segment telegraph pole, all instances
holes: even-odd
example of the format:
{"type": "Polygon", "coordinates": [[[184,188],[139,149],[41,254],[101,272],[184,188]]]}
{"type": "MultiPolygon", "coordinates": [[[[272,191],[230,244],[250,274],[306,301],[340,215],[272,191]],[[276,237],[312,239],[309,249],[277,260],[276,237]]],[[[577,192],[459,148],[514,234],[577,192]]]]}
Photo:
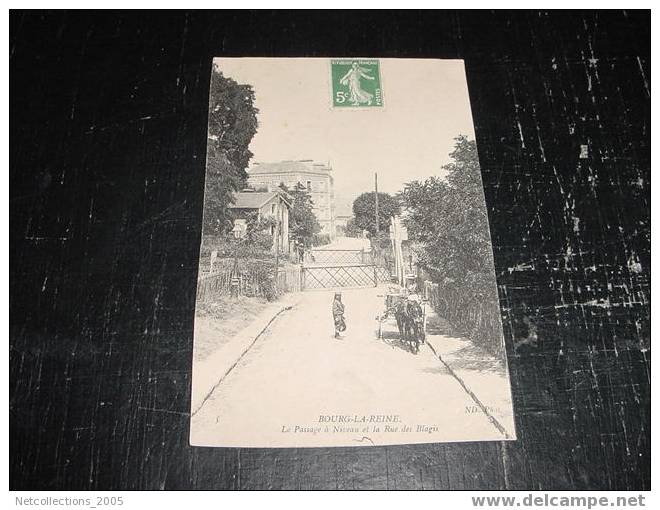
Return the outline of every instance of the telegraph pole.
{"type": "Polygon", "coordinates": [[[378,191],[377,172],[374,173],[375,183],[375,240],[372,240],[372,258],[374,278],[374,286],[377,287],[378,283],[377,271],[376,262],[373,258],[376,253],[376,251],[379,242],[379,210],[378,191]]]}
{"type": "Polygon", "coordinates": [[[379,237],[379,207],[378,186],[377,173],[374,174],[375,180],[375,227],[376,239],[380,238],[379,237]]]}
{"type": "Polygon", "coordinates": [[[279,232],[280,224],[280,214],[279,207],[281,204],[278,207],[274,236],[275,252],[275,288],[278,289],[279,264],[279,250],[280,236],[279,232]]]}

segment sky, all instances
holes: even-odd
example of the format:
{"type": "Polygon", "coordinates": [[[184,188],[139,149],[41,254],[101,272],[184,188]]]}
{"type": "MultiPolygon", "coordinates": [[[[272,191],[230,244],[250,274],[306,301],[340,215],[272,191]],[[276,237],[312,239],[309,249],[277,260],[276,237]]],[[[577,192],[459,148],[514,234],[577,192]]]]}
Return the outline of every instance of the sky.
{"type": "Polygon", "coordinates": [[[383,108],[335,109],[331,106],[330,58],[216,58],[214,62],[224,75],[254,88],[259,127],[250,145],[254,162],[308,159],[330,164],[333,169],[337,214],[350,214],[350,206],[354,198],[364,191],[374,191],[374,172],[378,173],[378,191],[393,193],[400,191],[406,182],[444,175],[440,167],[449,162],[455,136],[462,134],[474,139],[473,126],[463,62],[458,60],[412,59],[379,59],[384,104],[383,108]]]}

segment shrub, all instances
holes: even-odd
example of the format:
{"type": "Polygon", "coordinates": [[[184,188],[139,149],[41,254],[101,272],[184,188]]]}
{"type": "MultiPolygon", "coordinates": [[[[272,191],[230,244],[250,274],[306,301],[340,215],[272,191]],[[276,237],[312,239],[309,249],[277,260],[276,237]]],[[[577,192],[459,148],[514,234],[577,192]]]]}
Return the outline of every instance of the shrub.
{"type": "Polygon", "coordinates": [[[320,233],[322,234],[314,234],[312,238],[312,246],[320,246],[329,244],[331,241],[331,236],[328,234],[320,233]]]}

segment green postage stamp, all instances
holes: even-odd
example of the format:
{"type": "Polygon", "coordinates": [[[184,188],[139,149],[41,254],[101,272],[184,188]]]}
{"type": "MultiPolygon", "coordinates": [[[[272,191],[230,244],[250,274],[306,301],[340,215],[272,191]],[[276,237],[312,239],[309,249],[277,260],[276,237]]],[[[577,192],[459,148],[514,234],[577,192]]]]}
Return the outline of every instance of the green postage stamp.
{"type": "Polygon", "coordinates": [[[379,61],[375,59],[332,59],[331,65],[332,101],[334,107],[343,108],[383,107],[383,100],[379,61]]]}

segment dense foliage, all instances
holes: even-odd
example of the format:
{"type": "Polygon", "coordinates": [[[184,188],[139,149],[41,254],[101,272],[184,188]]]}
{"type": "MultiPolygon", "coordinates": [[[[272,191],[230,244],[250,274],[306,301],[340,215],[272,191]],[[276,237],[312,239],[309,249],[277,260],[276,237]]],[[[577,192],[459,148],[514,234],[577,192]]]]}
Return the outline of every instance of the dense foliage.
{"type": "Polygon", "coordinates": [[[311,243],[313,247],[323,246],[329,244],[332,240],[330,234],[324,233],[316,233],[312,238],[311,243]]]}
{"type": "Polygon", "coordinates": [[[353,217],[351,217],[347,222],[345,230],[345,235],[348,237],[361,237],[364,230],[357,226],[353,217]]]}
{"type": "Polygon", "coordinates": [[[298,183],[290,190],[284,185],[279,186],[292,198],[291,208],[289,212],[289,222],[290,240],[298,245],[309,247],[312,243],[314,236],[321,231],[321,227],[313,211],[313,204],[311,194],[303,184],[298,183]]]}
{"type": "Polygon", "coordinates": [[[404,219],[411,241],[416,241],[419,262],[430,274],[440,278],[448,278],[457,282],[480,281],[487,277],[492,281],[492,263],[487,214],[484,205],[482,184],[475,142],[462,136],[457,138],[455,148],[451,155],[453,162],[443,167],[447,174],[446,179],[431,177],[422,182],[418,181],[408,182],[400,195],[406,213],[404,219]]]}
{"type": "Polygon", "coordinates": [[[238,239],[230,232],[217,235],[212,235],[204,236],[202,243],[202,247],[200,258],[210,257],[211,251],[218,251],[218,258],[232,258],[237,257],[245,259],[266,259],[272,257],[273,236],[270,232],[272,226],[276,225],[276,220],[271,217],[259,218],[256,212],[248,213],[246,218],[247,228],[245,235],[242,239],[238,239]]]}
{"type": "MultiPolygon", "coordinates": [[[[200,260],[210,262],[212,252],[217,251],[215,271],[233,276],[237,274],[249,279],[252,285],[259,289],[259,295],[269,300],[275,299],[278,293],[276,283],[274,278],[275,270],[272,251],[273,237],[270,232],[272,227],[276,225],[276,221],[273,217],[260,218],[256,212],[247,215],[247,229],[244,237],[240,239],[235,238],[231,232],[218,235],[203,236],[200,260]]],[[[203,269],[207,272],[210,268],[208,264],[203,269]]]]}
{"type": "MultiPolygon", "coordinates": [[[[375,235],[376,230],[375,209],[375,192],[368,192],[360,195],[353,201],[353,208],[354,222],[351,226],[352,232],[359,230],[367,230],[371,236],[375,235]]],[[[399,200],[395,197],[386,193],[378,192],[378,206],[379,230],[386,233],[389,229],[391,216],[400,214],[400,207],[399,200]]]]}
{"type": "Polygon", "coordinates": [[[214,68],[210,88],[209,121],[203,231],[203,235],[215,235],[224,233],[232,228],[232,219],[227,206],[232,202],[234,193],[241,190],[245,186],[247,178],[246,168],[252,155],[248,148],[257,128],[257,110],[254,106],[254,92],[250,85],[240,85],[232,79],[224,77],[220,71],[214,68]]]}
{"type": "Polygon", "coordinates": [[[454,160],[443,168],[446,172],[446,179],[432,177],[423,181],[414,181],[406,184],[399,197],[405,211],[404,222],[408,229],[411,248],[415,251],[419,266],[438,286],[438,296],[434,303],[446,318],[466,330],[470,337],[493,352],[499,354],[500,339],[497,334],[499,317],[487,215],[475,141],[459,136],[450,157],[454,160]]]}

